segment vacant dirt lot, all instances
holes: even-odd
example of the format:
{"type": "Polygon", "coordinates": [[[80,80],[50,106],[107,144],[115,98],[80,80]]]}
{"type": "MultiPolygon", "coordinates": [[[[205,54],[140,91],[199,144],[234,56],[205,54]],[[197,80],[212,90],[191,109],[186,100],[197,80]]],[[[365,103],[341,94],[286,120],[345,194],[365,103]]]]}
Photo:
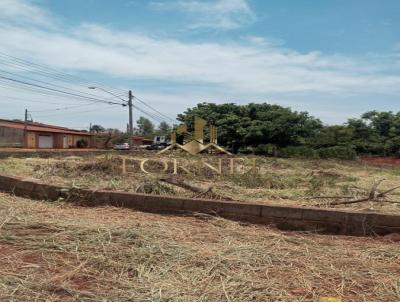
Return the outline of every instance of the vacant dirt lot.
{"type": "MultiPolygon", "coordinates": [[[[224,157],[210,156],[188,157],[177,154],[158,156],[153,153],[144,152],[130,156],[135,159],[127,161],[127,175],[122,174],[122,159],[114,155],[103,155],[87,157],[66,157],[56,156],[52,158],[10,158],[0,160],[0,172],[35,178],[46,182],[61,184],[71,188],[84,188],[131,191],[153,194],[176,196],[216,198],[279,204],[330,207],[328,203],[365,198],[369,195],[374,183],[381,181],[377,193],[387,190],[400,185],[400,169],[396,167],[374,165],[356,161],[283,159],[256,157],[257,174],[250,172],[230,176],[229,159],[224,157]],[[161,177],[169,177],[173,171],[173,158],[178,159],[178,167],[185,165],[192,171],[190,175],[178,168],[178,178],[200,189],[196,192],[161,181],[161,177]],[[169,164],[166,175],[159,172],[165,169],[163,165],[152,160],[146,162],[145,169],[155,173],[145,174],[140,169],[140,161],[145,159],[168,160],[169,164]],[[212,169],[197,164],[204,160],[214,167],[218,167],[220,157],[223,161],[223,172],[221,176],[212,169]],[[338,196],[342,198],[327,198],[338,196]]],[[[400,189],[390,192],[387,197],[387,202],[366,202],[335,206],[336,208],[363,211],[373,211],[400,214],[400,189]]],[[[235,172],[249,171],[252,164],[247,156],[244,170],[235,172]]]]}
{"type": "Polygon", "coordinates": [[[113,208],[81,208],[57,202],[53,203],[33,201],[0,193],[0,301],[317,301],[322,297],[338,297],[346,301],[400,301],[400,249],[397,237],[367,238],[336,237],[299,233],[285,233],[262,226],[247,225],[203,215],[191,217],[158,215],[113,208]]]}

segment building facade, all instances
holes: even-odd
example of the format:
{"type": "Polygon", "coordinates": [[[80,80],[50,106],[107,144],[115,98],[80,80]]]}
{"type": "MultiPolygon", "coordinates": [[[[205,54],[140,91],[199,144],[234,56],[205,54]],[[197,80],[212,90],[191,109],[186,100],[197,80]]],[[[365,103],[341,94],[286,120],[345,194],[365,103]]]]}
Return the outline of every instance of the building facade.
{"type": "Polygon", "coordinates": [[[93,141],[93,135],[90,133],[57,126],[31,122],[25,123],[21,121],[3,120],[0,119],[0,147],[7,148],[13,147],[37,149],[57,149],[80,148],[91,148],[94,146],[93,141]]]}

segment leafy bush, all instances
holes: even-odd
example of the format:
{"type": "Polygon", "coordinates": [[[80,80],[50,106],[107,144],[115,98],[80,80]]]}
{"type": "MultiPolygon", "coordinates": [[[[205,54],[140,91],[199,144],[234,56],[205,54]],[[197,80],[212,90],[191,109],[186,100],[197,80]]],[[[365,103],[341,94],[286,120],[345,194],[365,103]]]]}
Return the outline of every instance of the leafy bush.
{"type": "Polygon", "coordinates": [[[261,144],[254,148],[254,153],[257,155],[263,155],[276,156],[278,150],[276,145],[272,144],[261,144]]]}
{"type": "Polygon", "coordinates": [[[87,141],[83,139],[79,139],[77,142],[77,147],[80,148],[86,148],[88,147],[88,143],[87,141]]]}
{"type": "Polygon", "coordinates": [[[275,149],[272,148],[273,145],[259,145],[256,149],[256,154],[271,155],[276,155],[280,157],[287,158],[301,158],[318,159],[318,158],[325,159],[331,159],[354,160],[357,154],[353,148],[344,146],[338,146],[325,148],[315,149],[309,147],[303,146],[290,146],[285,148],[275,149]]]}
{"type": "Polygon", "coordinates": [[[288,147],[279,149],[278,154],[278,156],[286,158],[292,157],[303,158],[318,158],[318,152],[315,150],[311,148],[303,146],[290,146],[288,147]]]}
{"type": "Polygon", "coordinates": [[[356,157],[356,153],[353,148],[348,147],[336,146],[335,147],[323,148],[318,150],[318,154],[320,158],[325,159],[337,159],[350,160],[354,160],[356,157]]]}

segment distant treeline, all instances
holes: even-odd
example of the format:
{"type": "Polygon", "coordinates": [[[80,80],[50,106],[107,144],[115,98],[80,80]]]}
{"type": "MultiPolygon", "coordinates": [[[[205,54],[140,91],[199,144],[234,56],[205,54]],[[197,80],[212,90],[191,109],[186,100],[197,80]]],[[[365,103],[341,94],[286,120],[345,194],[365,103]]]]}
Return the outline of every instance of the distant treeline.
{"type": "Polygon", "coordinates": [[[277,105],[273,105],[265,103],[257,104],[238,105],[233,103],[220,104],[208,103],[200,103],[196,107],[188,109],[178,116],[178,120],[187,124],[192,131],[194,116],[199,116],[219,127],[219,144],[230,148],[234,153],[241,152],[251,152],[273,156],[292,157],[330,158],[353,159],[356,155],[366,154],[384,156],[400,156],[400,113],[370,111],[355,119],[349,119],[345,124],[329,126],[323,124],[320,120],[313,117],[306,112],[299,112],[277,105]]]}

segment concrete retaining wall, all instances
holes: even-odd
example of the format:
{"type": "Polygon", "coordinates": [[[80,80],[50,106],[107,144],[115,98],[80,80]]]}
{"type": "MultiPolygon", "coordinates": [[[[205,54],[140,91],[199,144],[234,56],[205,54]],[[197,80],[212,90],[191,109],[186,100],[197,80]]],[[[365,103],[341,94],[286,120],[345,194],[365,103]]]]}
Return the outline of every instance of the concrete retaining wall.
{"type": "Polygon", "coordinates": [[[313,208],[280,206],[276,205],[264,205],[260,204],[183,198],[110,191],[70,190],[59,186],[51,185],[32,180],[0,174],[0,190],[12,193],[18,196],[27,197],[35,199],[56,200],[60,198],[86,206],[110,205],[135,209],[141,211],[161,213],[165,212],[174,213],[190,213],[197,212],[215,215],[235,220],[260,224],[273,225],[281,229],[319,232],[324,233],[351,235],[383,235],[391,233],[400,233],[400,215],[390,215],[374,213],[364,213],[313,208]]]}

